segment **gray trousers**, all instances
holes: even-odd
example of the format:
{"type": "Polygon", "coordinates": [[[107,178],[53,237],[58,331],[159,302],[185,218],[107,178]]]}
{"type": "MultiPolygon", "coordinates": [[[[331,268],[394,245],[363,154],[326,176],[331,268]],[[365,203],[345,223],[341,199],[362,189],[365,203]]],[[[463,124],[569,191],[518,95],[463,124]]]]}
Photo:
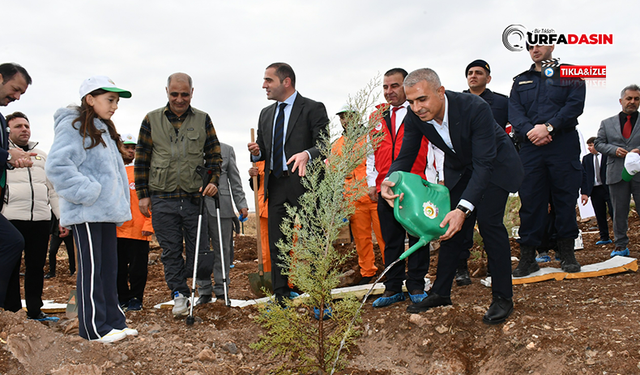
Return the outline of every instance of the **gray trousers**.
{"type": "MultiPolygon", "coordinates": [[[[200,252],[198,263],[198,275],[197,282],[199,295],[212,295],[212,291],[216,296],[224,295],[224,285],[221,264],[222,264],[219,241],[217,222],[217,217],[209,214],[208,219],[209,236],[212,244],[211,249],[205,252],[200,252]],[[212,272],[215,281],[215,285],[212,284],[211,276],[212,272]]],[[[233,232],[233,218],[220,218],[221,224],[224,257],[225,273],[227,281],[227,294],[228,292],[232,236],[233,232]]]]}
{"type": "MultiPolygon", "coordinates": [[[[193,277],[193,271],[198,218],[199,214],[199,205],[192,203],[190,199],[162,199],[152,196],[152,223],[156,237],[163,250],[161,258],[164,266],[165,279],[169,288],[173,292],[177,291],[186,296],[190,296],[190,289],[187,283],[187,278],[193,277]],[[182,254],[186,252],[186,259],[182,254]]],[[[202,218],[202,221],[199,250],[208,249],[207,222],[206,211],[202,218]]]]}
{"type": "MultiPolygon", "coordinates": [[[[616,184],[608,185],[609,189],[609,192],[613,207],[613,228],[615,240],[614,241],[616,247],[620,247],[624,250],[630,241],[627,235],[628,225],[628,217],[630,206],[630,199],[632,194],[637,206],[640,202],[640,181],[634,178],[632,181],[628,182],[622,180],[616,184]]],[[[636,213],[638,209],[636,205],[636,213]]]]}

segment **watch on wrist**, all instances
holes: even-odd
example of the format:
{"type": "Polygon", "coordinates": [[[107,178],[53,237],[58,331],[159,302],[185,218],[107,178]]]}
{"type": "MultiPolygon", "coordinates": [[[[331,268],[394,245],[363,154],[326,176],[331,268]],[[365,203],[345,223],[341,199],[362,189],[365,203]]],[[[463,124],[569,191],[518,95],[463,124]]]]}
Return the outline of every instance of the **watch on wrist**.
{"type": "Polygon", "coordinates": [[[6,168],[9,170],[13,170],[15,168],[11,163],[12,157],[11,153],[8,152],[8,154],[6,164],[6,168]]]}
{"type": "Polygon", "coordinates": [[[554,132],[554,126],[547,122],[545,123],[546,129],[548,132],[550,134],[554,132]]]}
{"type": "Polygon", "coordinates": [[[465,219],[469,217],[470,216],[472,211],[468,208],[461,205],[457,205],[456,209],[457,209],[461,210],[464,214],[465,215],[465,219]]]}

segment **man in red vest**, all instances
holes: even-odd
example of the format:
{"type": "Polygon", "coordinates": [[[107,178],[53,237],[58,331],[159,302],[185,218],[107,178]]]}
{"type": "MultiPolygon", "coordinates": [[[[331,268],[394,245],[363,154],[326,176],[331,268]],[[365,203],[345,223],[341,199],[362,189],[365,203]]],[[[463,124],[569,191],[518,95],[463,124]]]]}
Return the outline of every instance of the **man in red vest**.
{"type": "MultiPolygon", "coordinates": [[[[385,133],[374,153],[374,160],[375,170],[371,173],[377,173],[376,186],[369,187],[369,195],[371,199],[378,202],[377,208],[385,247],[384,259],[386,267],[399,258],[405,249],[405,238],[409,235],[409,244],[413,245],[418,239],[408,234],[401,224],[395,220],[393,209],[383,200],[379,198],[381,183],[385,178],[391,164],[399,154],[402,144],[404,132],[404,119],[409,106],[404,92],[403,81],[408,74],[404,69],[395,68],[386,72],[383,79],[383,92],[387,103],[379,105],[373,114],[379,122],[373,133],[385,133]]],[[[384,294],[373,302],[373,307],[383,307],[406,299],[402,289],[404,279],[412,303],[419,303],[426,297],[424,276],[428,273],[429,265],[429,246],[424,246],[412,254],[408,259],[408,272],[405,273],[405,261],[399,262],[387,272],[386,277],[384,294]]],[[[425,173],[429,143],[427,139],[423,137],[421,149],[410,172],[417,174],[426,179],[425,173]]]]}

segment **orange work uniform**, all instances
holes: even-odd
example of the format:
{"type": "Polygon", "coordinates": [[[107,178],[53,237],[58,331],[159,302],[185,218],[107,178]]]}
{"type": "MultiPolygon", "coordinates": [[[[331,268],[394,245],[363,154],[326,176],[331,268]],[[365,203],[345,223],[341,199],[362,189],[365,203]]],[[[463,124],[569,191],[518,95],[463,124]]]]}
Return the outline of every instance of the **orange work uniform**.
{"type": "MultiPolygon", "coordinates": [[[[355,210],[354,214],[350,218],[350,224],[356,247],[361,275],[364,277],[370,277],[375,276],[378,269],[375,265],[375,255],[373,249],[372,228],[375,233],[381,252],[383,262],[384,264],[384,249],[385,245],[382,236],[377,210],[377,202],[372,201],[368,195],[365,194],[354,202],[355,210]]],[[[366,160],[363,160],[354,170],[352,174],[345,179],[345,185],[350,186],[356,181],[361,181],[366,189],[366,160]]],[[[333,143],[332,150],[332,154],[342,155],[345,140],[343,135],[333,143]]],[[[358,146],[362,147],[365,145],[362,141],[358,146]]]]}
{"type": "Polygon", "coordinates": [[[263,262],[263,266],[264,272],[271,272],[270,250],[269,247],[268,224],[268,199],[264,201],[264,165],[265,161],[260,161],[255,163],[259,171],[258,180],[258,207],[256,208],[259,212],[261,243],[263,262]]]}

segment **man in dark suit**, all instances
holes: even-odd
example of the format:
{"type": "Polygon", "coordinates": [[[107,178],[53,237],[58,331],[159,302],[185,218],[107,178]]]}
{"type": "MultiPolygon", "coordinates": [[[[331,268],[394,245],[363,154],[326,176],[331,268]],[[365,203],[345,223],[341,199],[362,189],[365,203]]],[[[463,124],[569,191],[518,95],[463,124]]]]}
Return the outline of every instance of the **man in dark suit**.
{"type": "Polygon", "coordinates": [[[327,136],[329,120],[323,104],[301,96],[295,88],[295,73],[287,63],[273,63],[265,70],[263,86],[269,99],[278,102],[265,108],[260,112],[257,140],[247,145],[253,162],[265,160],[265,199],[268,199],[268,212],[269,244],[271,259],[273,291],[277,302],[281,304],[284,299],[289,297],[291,292],[286,276],[282,275],[280,251],[276,245],[278,241],[284,237],[280,228],[281,221],[286,215],[285,203],[298,207],[298,199],[305,191],[300,179],[305,175],[307,163],[314,158],[320,157],[322,152],[317,146],[321,136],[327,136]]]}
{"type": "MultiPolygon", "coordinates": [[[[0,213],[0,308],[4,308],[5,299],[8,285],[14,267],[20,260],[24,244],[24,239],[20,232],[0,213]]],[[[20,148],[9,149],[8,145],[9,135],[5,119],[0,113],[0,211],[4,203],[7,183],[7,169],[32,166],[31,155],[35,157],[36,153],[25,152],[20,148]]],[[[0,106],[7,106],[11,101],[19,100],[21,95],[25,93],[32,81],[30,76],[22,66],[11,63],[0,64],[0,106]]]]}
{"type": "MultiPolygon", "coordinates": [[[[421,136],[426,136],[432,143],[445,152],[445,184],[450,190],[451,210],[444,218],[441,226],[450,226],[441,238],[437,275],[429,296],[419,303],[410,305],[406,310],[411,313],[423,312],[433,307],[451,305],[450,292],[458,263],[460,252],[473,234],[473,229],[476,218],[488,256],[489,267],[492,271],[492,284],[493,302],[482,320],[487,324],[503,323],[513,311],[511,273],[510,250],[508,235],[503,223],[504,210],[509,193],[517,191],[523,178],[523,169],[518,160],[516,151],[508,136],[495,122],[489,105],[479,97],[468,94],[445,91],[436,73],[430,69],[419,69],[409,74],[404,82],[405,92],[411,108],[405,120],[405,140],[399,155],[390,168],[389,174],[398,170],[405,171],[409,169],[419,150],[421,136]]],[[[391,206],[395,197],[391,190],[393,183],[384,180],[381,194],[391,206]]]]}
{"type": "Polygon", "coordinates": [[[611,216],[613,211],[608,188],[606,184],[607,155],[601,154],[595,149],[594,144],[596,137],[592,137],[587,140],[587,145],[589,153],[582,158],[583,176],[581,188],[581,201],[584,206],[590,197],[595,214],[600,234],[600,238],[595,245],[606,245],[612,242],[609,235],[609,230],[607,220],[607,205],[611,216]]]}

